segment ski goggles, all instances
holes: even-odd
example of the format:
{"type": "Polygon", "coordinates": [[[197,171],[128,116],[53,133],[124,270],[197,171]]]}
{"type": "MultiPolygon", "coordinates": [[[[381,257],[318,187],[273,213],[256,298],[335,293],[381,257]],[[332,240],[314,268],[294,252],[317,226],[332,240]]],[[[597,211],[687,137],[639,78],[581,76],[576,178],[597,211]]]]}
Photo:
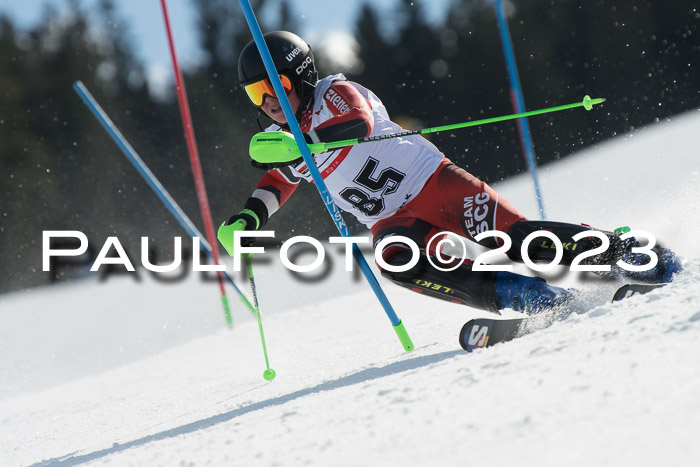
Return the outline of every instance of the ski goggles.
{"type": "MultiPolygon", "coordinates": [[[[246,92],[253,105],[257,107],[261,107],[264,101],[265,94],[272,97],[277,98],[269,78],[264,79],[244,86],[246,92]]],[[[292,91],[292,84],[290,80],[287,76],[280,74],[279,77],[284,90],[287,95],[292,91]]]]}

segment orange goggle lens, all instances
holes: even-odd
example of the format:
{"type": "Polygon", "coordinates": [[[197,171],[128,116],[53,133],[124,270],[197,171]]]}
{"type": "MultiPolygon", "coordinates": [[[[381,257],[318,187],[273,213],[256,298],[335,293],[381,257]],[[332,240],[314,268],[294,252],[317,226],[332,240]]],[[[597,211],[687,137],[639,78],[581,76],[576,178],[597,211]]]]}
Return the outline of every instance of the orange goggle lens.
{"type": "MultiPolygon", "coordinates": [[[[247,85],[244,88],[249,98],[253,104],[258,107],[262,106],[264,100],[264,96],[267,95],[277,98],[269,78],[264,79],[247,85]]],[[[290,93],[292,89],[292,85],[290,79],[284,75],[279,75],[283,88],[286,94],[290,93]]]]}

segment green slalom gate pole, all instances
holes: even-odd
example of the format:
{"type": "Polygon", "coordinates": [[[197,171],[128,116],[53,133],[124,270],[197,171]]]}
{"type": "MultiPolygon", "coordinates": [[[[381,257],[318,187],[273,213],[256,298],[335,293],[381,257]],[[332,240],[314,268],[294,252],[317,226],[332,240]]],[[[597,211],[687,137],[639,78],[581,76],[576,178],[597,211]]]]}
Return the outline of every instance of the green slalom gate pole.
{"type": "MultiPolygon", "coordinates": [[[[421,135],[482,125],[559,111],[581,107],[591,111],[593,106],[605,102],[605,98],[591,98],[587,96],[580,102],[526,112],[460,123],[447,125],[424,129],[331,142],[307,144],[310,154],[317,154],[354,145],[379,141],[393,138],[417,135],[421,135]]],[[[262,163],[269,163],[288,162],[300,158],[301,154],[293,136],[288,133],[279,131],[280,132],[262,132],[255,135],[250,141],[250,156],[256,161],[262,163]],[[280,154],[288,154],[288,161],[280,161],[280,154]]]]}
{"type": "Polygon", "coordinates": [[[252,293],[253,297],[253,301],[261,338],[262,346],[266,364],[266,369],[263,374],[265,380],[270,381],[274,379],[276,375],[276,372],[270,368],[268,356],[261,317],[257,295],[252,265],[253,253],[246,253],[244,255],[252,293]]]}

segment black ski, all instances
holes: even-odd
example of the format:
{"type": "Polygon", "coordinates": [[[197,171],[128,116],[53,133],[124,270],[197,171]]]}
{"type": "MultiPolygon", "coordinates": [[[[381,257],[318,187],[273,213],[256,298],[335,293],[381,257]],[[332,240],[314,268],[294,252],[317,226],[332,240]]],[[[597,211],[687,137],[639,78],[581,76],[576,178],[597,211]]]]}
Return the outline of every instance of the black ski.
{"type": "Polygon", "coordinates": [[[497,343],[509,341],[519,336],[520,326],[525,322],[527,318],[495,319],[486,318],[469,320],[462,328],[459,337],[460,344],[465,351],[470,352],[478,348],[488,347],[497,343]]]}
{"type": "MultiPolygon", "coordinates": [[[[523,328],[523,324],[528,320],[526,318],[513,318],[497,319],[485,318],[473,319],[467,322],[462,328],[459,335],[459,341],[462,348],[468,352],[472,351],[479,348],[489,347],[495,344],[512,340],[528,332],[523,328]]],[[[647,293],[655,289],[665,286],[666,284],[628,284],[619,288],[615,293],[612,300],[613,302],[620,301],[635,295],[647,293]]]]}
{"type": "Polygon", "coordinates": [[[645,294],[649,292],[658,288],[663,287],[668,284],[628,284],[619,288],[615,293],[613,297],[612,302],[619,301],[635,295],[641,294],[645,294]]]}

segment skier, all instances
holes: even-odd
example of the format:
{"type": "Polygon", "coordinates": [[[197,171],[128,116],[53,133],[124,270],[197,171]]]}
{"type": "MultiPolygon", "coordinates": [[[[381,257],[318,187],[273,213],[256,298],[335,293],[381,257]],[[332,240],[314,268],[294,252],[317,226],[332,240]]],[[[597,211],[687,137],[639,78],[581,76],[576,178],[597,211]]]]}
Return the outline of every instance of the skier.
{"type": "MultiPolygon", "coordinates": [[[[470,260],[454,259],[463,262],[453,271],[441,271],[430,264],[441,264],[434,258],[436,241],[428,242],[436,233],[449,231],[473,240],[481,231],[498,230],[510,236],[513,244],[507,254],[513,261],[522,261],[520,245],[528,234],[546,229],[571,246],[563,252],[562,264],[569,264],[580,252],[601,246],[601,240],[590,236],[574,243],[571,236],[591,230],[590,226],[528,220],[511,204],[485,183],[454,164],[432,144],[421,136],[409,136],[352,146],[315,155],[315,161],[337,207],[353,215],[371,230],[374,246],[387,237],[401,235],[413,240],[422,250],[418,263],[408,271],[399,273],[382,270],[382,275],[400,285],[422,293],[477,308],[496,312],[506,307],[532,314],[566,303],[573,295],[572,291],[550,285],[543,279],[506,272],[473,272],[470,260]]],[[[319,80],[310,46],[293,32],[269,32],[264,37],[292,108],[308,143],[327,142],[394,133],[404,130],[389,118],[386,108],[374,93],[338,73],[319,80]]],[[[290,197],[302,179],[312,180],[305,162],[297,161],[275,164],[252,163],[266,171],[242,210],[220,226],[217,237],[229,254],[233,255],[233,232],[237,230],[259,230],[290,197]]],[[[652,251],[658,255],[658,264],[647,272],[630,272],[615,265],[618,260],[637,265],[649,263],[649,254],[631,252],[631,248],[638,245],[634,238],[622,240],[617,233],[604,232],[611,244],[605,252],[591,258],[587,264],[612,264],[610,274],[648,283],[669,282],[682,268],[681,260],[671,250],[655,247],[652,251]]],[[[286,119],[255,44],[252,40],[241,52],[238,64],[239,80],[254,108],[274,121],[265,131],[289,130],[286,119]]],[[[387,244],[380,253],[386,264],[401,266],[411,261],[412,253],[406,244],[396,242],[387,244]]],[[[556,250],[539,242],[531,242],[528,250],[531,261],[550,262],[556,250]]],[[[490,249],[498,246],[495,237],[479,242],[490,249]]]]}

